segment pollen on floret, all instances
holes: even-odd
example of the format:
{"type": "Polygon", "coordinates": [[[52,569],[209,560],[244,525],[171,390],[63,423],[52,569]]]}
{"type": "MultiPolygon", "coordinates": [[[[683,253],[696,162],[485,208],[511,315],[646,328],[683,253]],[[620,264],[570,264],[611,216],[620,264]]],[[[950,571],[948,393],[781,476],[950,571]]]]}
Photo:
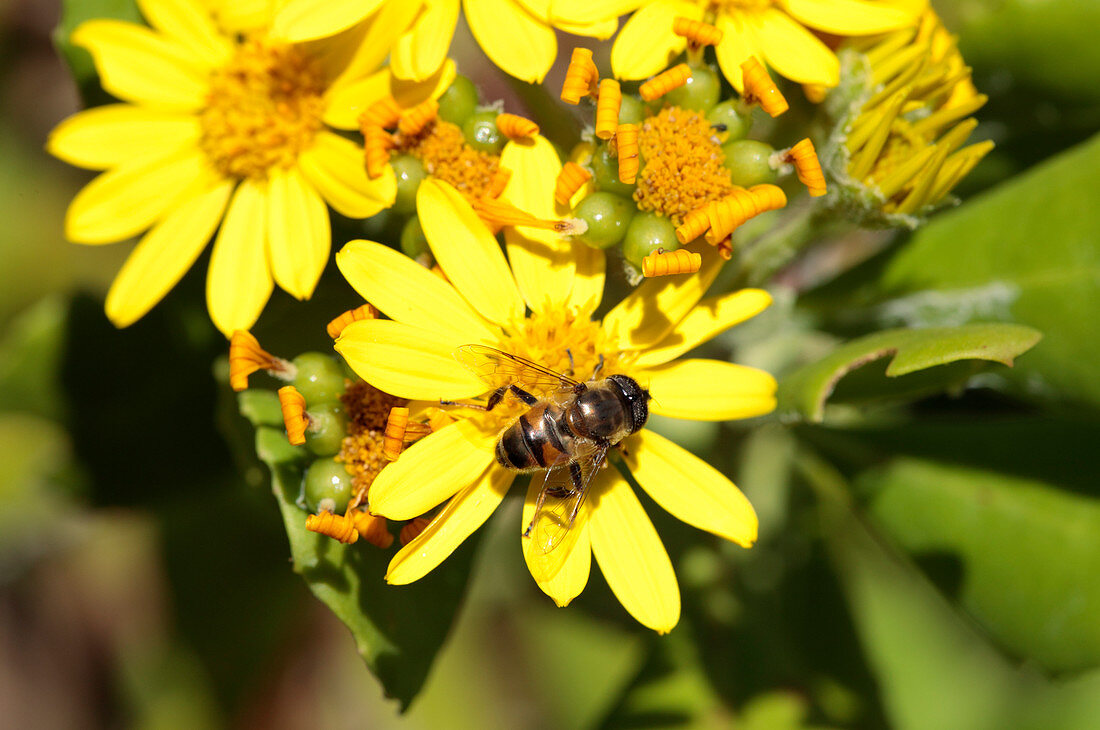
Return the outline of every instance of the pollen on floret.
{"type": "Polygon", "coordinates": [[[646,162],[639,175],[634,196],[640,210],[650,210],[668,217],[676,224],[682,224],[685,216],[728,194],[733,188],[729,171],[724,167],[725,157],[720,145],[720,139],[704,115],[696,112],[669,106],[642,122],[639,137],[640,151],[646,162]]]}
{"type": "Polygon", "coordinates": [[[358,381],[349,385],[341,398],[348,415],[347,434],[335,459],[343,463],[351,478],[353,488],[359,504],[368,495],[370,486],[381,470],[389,462],[384,455],[384,433],[390,410],[394,407],[405,407],[407,401],[387,394],[362,381],[358,381]]]}
{"type": "Polygon", "coordinates": [[[437,117],[415,135],[401,135],[397,142],[397,149],[420,160],[426,172],[433,177],[447,182],[469,199],[497,196],[503,189],[502,182],[506,184],[507,180],[500,177],[499,156],[474,149],[467,144],[461,129],[457,126],[437,117]]]}
{"type": "Polygon", "coordinates": [[[308,147],[322,127],[324,79],[320,66],[292,45],[264,39],[253,39],[242,43],[228,64],[211,72],[206,103],[199,115],[200,131],[199,145],[214,168],[227,177],[263,179],[274,168],[288,168],[296,162],[298,155],[308,147]]]}

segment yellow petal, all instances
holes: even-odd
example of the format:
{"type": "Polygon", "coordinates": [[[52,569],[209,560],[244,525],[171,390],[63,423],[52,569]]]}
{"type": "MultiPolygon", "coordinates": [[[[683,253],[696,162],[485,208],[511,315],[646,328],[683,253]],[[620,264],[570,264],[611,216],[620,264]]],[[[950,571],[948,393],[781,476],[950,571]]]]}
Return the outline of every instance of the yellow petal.
{"type": "Polygon", "coordinates": [[[686,39],[673,33],[673,22],[676,17],[681,16],[697,20],[702,18],[702,8],[699,4],[677,0],[658,0],[643,7],[631,16],[616,37],[611,54],[611,63],[614,75],[618,78],[626,80],[643,79],[663,71],[686,48],[686,39]]]}
{"type": "Polygon", "coordinates": [[[385,579],[389,584],[404,585],[418,580],[436,567],[453,552],[462,542],[485,522],[500,503],[511,485],[516,473],[490,466],[478,480],[454,496],[433,519],[421,534],[397,552],[391,561],[385,579]]]}
{"type": "Polygon", "coordinates": [[[814,35],[784,12],[772,9],[745,14],[754,31],[766,63],[782,76],[799,83],[836,86],[839,80],[839,62],[831,50],[814,35]]]}
{"type": "Polygon", "coordinates": [[[670,417],[706,421],[718,421],[756,416],[771,412],[775,406],[776,380],[768,373],[754,368],[716,360],[691,359],[674,362],[650,369],[636,371],[631,374],[652,393],[653,399],[649,405],[651,412],[670,417]]]}
{"type": "Polygon", "coordinates": [[[116,327],[126,327],[139,319],[164,297],[191,266],[209,241],[222,217],[234,185],[233,181],[223,179],[210,188],[185,201],[152,228],[132,251],[110,288],[105,305],[107,316],[116,327]]]}
{"type": "Polygon", "coordinates": [[[663,364],[698,346],[731,327],[754,316],[764,310],[772,301],[771,296],[765,291],[757,289],[746,289],[702,300],[659,343],[643,352],[635,362],[637,367],[648,367],[663,364]]]}
{"type": "Polygon", "coordinates": [[[551,18],[556,24],[594,24],[617,18],[633,11],[643,4],[641,0],[552,0],[551,18]]]}
{"type": "Polygon", "coordinates": [[[266,245],[268,203],[265,185],[249,179],[241,182],[231,201],[214,245],[208,273],[206,290],[208,310],[216,327],[228,337],[234,330],[249,330],[259,316],[273,289],[273,283],[268,263],[266,245]]]}
{"type": "Polygon", "coordinates": [[[228,37],[220,33],[212,17],[203,4],[194,0],[138,0],[139,9],[150,25],[168,37],[176,41],[200,58],[204,64],[212,68],[225,63],[233,52],[233,45],[228,37]]]}
{"type": "Polygon", "coordinates": [[[731,10],[717,16],[716,27],[723,32],[723,36],[715,50],[717,59],[724,76],[740,94],[743,90],[741,64],[752,55],[762,62],[764,57],[753,30],[745,20],[744,13],[738,10],[731,10]]]}
{"type": "Polygon", "coordinates": [[[417,195],[417,211],[427,240],[437,261],[449,279],[468,302],[484,317],[494,323],[505,326],[524,317],[524,305],[509,267],[497,242],[464,198],[448,183],[429,177],[420,184],[417,195]]]}
{"type": "Polygon", "coordinates": [[[904,27],[916,21],[916,16],[880,2],[868,2],[864,0],[783,0],[782,4],[791,16],[810,28],[839,35],[862,35],[880,33],[904,27]]]}
{"type": "Polygon", "coordinates": [[[378,243],[362,240],[348,242],[336,256],[337,264],[342,274],[361,296],[391,319],[419,328],[436,332],[450,341],[462,343],[497,342],[501,334],[491,329],[449,283],[398,251],[378,243]]]}
{"type": "Polygon", "coordinates": [[[290,42],[298,42],[332,36],[360,22],[376,10],[383,0],[290,0],[276,13],[271,30],[271,36],[290,42]]]}
{"type": "Polygon", "coordinates": [[[193,53],[175,41],[166,38],[144,26],[113,20],[93,20],[80,24],[69,37],[74,45],[85,48],[92,54],[103,88],[118,98],[164,109],[193,110],[204,106],[208,85],[205,70],[196,60],[193,53]]]}
{"type": "Polygon", "coordinates": [[[390,67],[396,77],[416,81],[424,81],[437,73],[447,57],[459,13],[459,0],[424,0],[423,9],[410,29],[400,35],[390,52],[390,67]]]}
{"type": "Polygon", "coordinates": [[[628,449],[625,459],[635,479],[660,506],[679,520],[747,547],[751,547],[757,537],[758,522],[754,509],[745,496],[729,479],[705,462],[671,441],[651,431],[644,429],[628,440],[628,449]]]}
{"type": "Polygon", "coordinates": [[[612,591],[630,614],[642,624],[660,633],[667,633],[677,624],[680,612],[680,594],[671,563],[659,536],[631,488],[614,469],[608,469],[600,478],[608,480],[595,489],[591,498],[595,500],[589,519],[589,530],[594,556],[612,591]]]}
{"type": "Polygon", "coordinates": [[[613,36],[618,29],[618,22],[617,18],[612,18],[607,20],[589,24],[575,24],[567,22],[558,22],[553,24],[555,28],[571,34],[605,40],[613,36]]]}
{"type": "Polygon", "coordinates": [[[126,104],[110,104],[80,112],[66,119],[50,132],[46,147],[50,153],[70,164],[90,169],[104,169],[142,158],[161,155],[167,151],[195,144],[199,138],[200,130],[198,116],[126,104]]]}
{"type": "Polygon", "coordinates": [[[643,349],[655,346],[695,307],[716,276],[724,261],[718,255],[704,255],[702,267],[695,275],[684,277],[663,277],[648,279],[617,305],[603,318],[603,330],[618,340],[622,349],[643,349]]]}
{"type": "Polygon", "coordinates": [[[296,167],[286,169],[276,169],[270,173],[268,183],[268,252],[274,279],[283,289],[299,300],[309,299],[328,261],[331,244],[331,234],[327,208],[319,193],[312,188],[296,167]]]}
{"type": "Polygon", "coordinates": [[[356,26],[346,33],[349,37],[346,42],[352,44],[351,50],[341,59],[333,59],[332,67],[337,70],[337,75],[331,77],[329,89],[354,82],[375,71],[383,64],[397,38],[409,28],[420,12],[422,2],[418,0],[408,0],[397,2],[384,2],[381,8],[365,22],[356,26]]]}
{"type": "Polygon", "coordinates": [[[510,0],[464,0],[465,17],[475,38],[483,50],[495,64],[510,75],[530,83],[541,83],[552,65],[557,53],[557,43],[553,29],[510,0]]]}
{"type": "MultiPolygon", "coordinates": [[[[588,516],[591,505],[586,502],[579,511],[575,522],[566,538],[549,553],[544,554],[532,539],[521,538],[525,561],[532,576],[541,590],[551,597],[559,607],[565,607],[583,591],[589,577],[591,562],[591,545],[588,530],[588,516]]],[[[521,530],[525,530],[534,515],[536,502],[543,485],[542,475],[537,473],[531,478],[524,504],[521,530]]],[[[594,483],[590,488],[596,488],[594,483]]]]}
{"type": "Polygon", "coordinates": [[[448,59],[435,75],[421,82],[416,82],[394,78],[387,67],[367,77],[331,89],[326,97],[326,109],[324,113],[324,122],[338,129],[354,130],[359,128],[358,116],[376,101],[391,94],[401,107],[410,108],[428,99],[437,99],[452,83],[456,74],[456,64],[448,59]]]}
{"type": "Polygon", "coordinates": [[[572,246],[575,269],[573,284],[566,306],[577,309],[581,314],[591,315],[599,306],[603,295],[605,279],[606,256],[603,251],[592,248],[580,242],[573,242],[572,246]]]}
{"type": "Polygon", "coordinates": [[[468,340],[448,339],[436,332],[389,320],[369,320],[354,323],[346,327],[335,344],[335,348],[359,376],[379,389],[397,396],[417,400],[455,400],[479,396],[487,390],[486,385],[453,357],[454,350],[468,340]]]}
{"type": "MultiPolygon", "coordinates": [[[[552,230],[508,227],[505,231],[508,257],[520,291],[531,310],[540,313],[550,307],[560,307],[568,298],[573,286],[575,266],[572,254],[573,244],[552,230]]],[[[557,219],[552,192],[562,163],[552,145],[539,134],[534,139],[509,142],[502,151],[500,165],[512,173],[501,197],[521,209],[541,219],[557,219]]]]}
{"type": "Polygon", "coordinates": [[[102,243],[122,240],[142,232],[177,203],[181,194],[209,172],[203,154],[195,147],[187,147],[164,156],[142,158],[99,175],[76,195],[67,212],[65,224],[66,236],[76,243],[102,243]]]}
{"type": "Polygon", "coordinates": [[[391,166],[387,165],[381,177],[373,180],[367,177],[363,161],[363,150],[352,141],[323,130],[316,137],[313,145],[301,153],[298,160],[298,166],[309,182],[333,209],[350,218],[368,218],[393,205],[396,194],[396,180],[391,166]]]}
{"type": "Polygon", "coordinates": [[[230,2],[211,2],[207,3],[219,26],[226,32],[246,34],[255,31],[261,31],[266,32],[270,26],[273,18],[273,0],[234,0],[230,2]]]}
{"type": "Polygon", "coordinates": [[[495,434],[485,434],[469,420],[460,420],[416,442],[403,452],[398,459],[382,469],[370,488],[369,505],[371,512],[392,519],[407,520],[421,515],[435,507],[453,495],[478,481],[486,471],[505,471],[494,465],[495,434]]]}

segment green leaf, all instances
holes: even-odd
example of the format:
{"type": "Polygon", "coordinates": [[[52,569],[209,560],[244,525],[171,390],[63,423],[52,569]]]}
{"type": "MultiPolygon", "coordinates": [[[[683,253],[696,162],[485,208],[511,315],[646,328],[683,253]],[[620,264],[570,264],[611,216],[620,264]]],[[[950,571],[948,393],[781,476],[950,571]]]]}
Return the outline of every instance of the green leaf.
{"type": "MultiPolygon", "coordinates": [[[[1002,324],[975,324],[959,327],[888,330],[863,337],[841,346],[828,356],[796,371],[781,382],[778,395],[780,415],[797,415],[815,422],[823,421],[825,403],[843,377],[875,360],[891,357],[885,372],[886,377],[894,378],[930,368],[964,360],[980,360],[998,362],[1011,366],[1015,358],[1032,347],[1042,336],[1030,327],[1002,324]]],[[[936,381],[920,381],[921,390],[938,387],[936,381]]]]}
{"type": "Polygon", "coordinates": [[[1100,561],[1100,501],[1054,488],[1045,483],[987,471],[900,457],[881,470],[865,474],[858,484],[871,495],[870,512],[898,543],[911,553],[951,554],[962,562],[962,580],[959,599],[965,609],[1005,646],[1052,671],[1073,671],[1100,665],[1100,583],[1096,579],[1100,561]]]}
{"type": "Polygon", "coordinates": [[[86,103],[103,96],[98,86],[98,77],[90,54],[85,50],[72,45],[69,39],[74,29],[82,22],[96,18],[109,18],[140,23],[144,22],[134,0],[62,0],[62,13],[60,22],[54,33],[54,41],[59,52],[68,64],[76,82],[86,103]]]}
{"type": "MultiPolygon", "coordinates": [[[[968,620],[958,614],[914,567],[896,554],[855,513],[845,497],[847,488],[840,476],[821,461],[800,457],[800,470],[813,485],[820,500],[825,538],[846,594],[855,626],[880,689],[891,727],[903,730],[944,727],[956,730],[1070,730],[1093,726],[1100,713],[1100,671],[1065,680],[1046,680],[1027,667],[1016,668],[990,646],[968,620]]],[[[1014,580],[1024,591],[1032,588],[1014,580]]]]}
{"type": "Polygon", "coordinates": [[[1009,76],[1018,84],[1032,87],[1073,100],[1100,101],[1100,90],[1095,80],[1100,74],[1100,48],[1095,41],[1095,29],[1100,26],[1100,4],[1076,0],[1048,0],[1038,3],[1027,0],[1002,0],[992,3],[985,0],[958,0],[941,5],[948,27],[959,34],[960,49],[967,62],[979,70],[994,69],[1009,76]]]}
{"type": "MultiPolygon", "coordinates": [[[[302,575],[310,589],[348,627],[367,666],[378,678],[388,695],[397,699],[403,711],[418,693],[458,611],[465,590],[478,533],[471,537],[440,566],[426,577],[408,586],[389,586],[383,578],[397,543],[385,552],[361,540],[349,546],[305,529],[306,512],[298,504],[306,450],[290,445],[281,429],[260,425],[256,433],[257,455],[271,468],[272,486],[288,536],[295,573],[302,575]]],[[[264,408],[253,409],[254,397],[241,408],[263,420],[264,408]]]]}
{"type": "Polygon", "coordinates": [[[1086,401],[1100,406],[1100,338],[1096,337],[1096,315],[1100,310],[1100,210],[1093,202],[1100,186],[1100,135],[955,210],[938,217],[916,235],[886,268],[879,288],[883,296],[896,298],[879,305],[876,315],[885,326],[903,323],[913,326],[956,325],[975,320],[1016,322],[1040,329],[1045,341],[1013,372],[1004,374],[1025,393],[1086,401]]]}

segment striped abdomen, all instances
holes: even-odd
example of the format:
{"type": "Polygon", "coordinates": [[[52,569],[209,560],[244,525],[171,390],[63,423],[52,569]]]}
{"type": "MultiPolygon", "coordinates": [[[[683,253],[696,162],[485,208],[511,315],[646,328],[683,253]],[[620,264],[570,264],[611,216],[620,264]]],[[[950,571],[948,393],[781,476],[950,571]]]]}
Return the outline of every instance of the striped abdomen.
{"type": "Polygon", "coordinates": [[[496,460],[506,468],[523,471],[532,471],[549,468],[563,458],[571,455],[573,436],[565,425],[562,408],[546,401],[536,404],[519,418],[501,435],[496,448],[496,460]]]}

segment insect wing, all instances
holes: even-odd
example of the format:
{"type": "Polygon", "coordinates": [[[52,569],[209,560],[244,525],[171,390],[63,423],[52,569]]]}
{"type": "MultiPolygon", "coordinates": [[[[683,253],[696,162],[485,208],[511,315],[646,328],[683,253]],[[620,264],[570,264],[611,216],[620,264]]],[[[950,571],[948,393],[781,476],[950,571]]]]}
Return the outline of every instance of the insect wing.
{"type": "Polygon", "coordinates": [[[592,444],[591,449],[562,465],[550,469],[546,474],[540,495],[541,503],[532,519],[530,535],[536,549],[543,554],[548,554],[567,541],[580,509],[588,493],[590,482],[601,466],[606,455],[606,449],[592,444]]]}
{"type": "Polygon", "coordinates": [[[522,357],[483,345],[469,344],[456,348],[454,355],[457,360],[477,375],[492,389],[516,385],[540,399],[558,391],[567,390],[571,391],[581,384],[573,378],[545,367],[522,357]]]}

